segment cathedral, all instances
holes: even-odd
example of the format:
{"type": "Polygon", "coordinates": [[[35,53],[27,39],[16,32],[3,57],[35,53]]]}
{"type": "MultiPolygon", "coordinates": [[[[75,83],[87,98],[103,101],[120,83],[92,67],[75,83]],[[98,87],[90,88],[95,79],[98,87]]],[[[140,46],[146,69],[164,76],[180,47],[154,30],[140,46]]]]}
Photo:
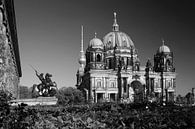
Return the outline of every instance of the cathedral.
{"type": "Polygon", "coordinates": [[[20,61],[19,51],[17,35],[16,24],[14,6],[14,1],[12,0],[0,0],[0,90],[2,90],[6,91],[11,94],[15,98],[19,98],[18,83],[19,85],[20,78],[22,75],[20,61]]]}
{"type": "Polygon", "coordinates": [[[141,102],[146,99],[153,101],[153,100],[158,101],[158,100],[165,101],[174,101],[175,97],[176,81],[176,74],[174,66],[173,57],[173,52],[171,52],[170,48],[163,43],[156,52],[154,56],[153,60],[148,60],[145,64],[145,66],[140,66],[140,62],[137,50],[134,43],[128,35],[120,30],[117,21],[116,13],[114,13],[114,19],[111,32],[107,33],[102,39],[98,38],[95,33],[94,38],[90,40],[89,44],[85,52],[83,49],[83,26],[81,29],[81,48],[79,62],[80,65],[76,75],[77,77],[77,81],[76,85],[85,95],[86,101],[94,103],[99,102],[112,102],[116,101],[129,102],[141,102]]]}

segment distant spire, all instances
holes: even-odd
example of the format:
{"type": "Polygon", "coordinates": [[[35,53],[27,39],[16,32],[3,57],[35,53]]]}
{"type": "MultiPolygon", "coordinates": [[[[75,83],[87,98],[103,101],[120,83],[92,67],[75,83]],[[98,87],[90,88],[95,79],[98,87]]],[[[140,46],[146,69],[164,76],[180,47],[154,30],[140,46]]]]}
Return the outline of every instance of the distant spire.
{"type": "Polygon", "coordinates": [[[83,68],[86,62],[85,54],[83,48],[83,26],[81,26],[81,46],[80,57],[79,62],[82,66],[83,68]]]}
{"type": "Polygon", "coordinates": [[[81,52],[83,52],[83,24],[81,27],[81,52]]]}
{"type": "Polygon", "coordinates": [[[115,11],[114,14],[114,20],[113,27],[113,31],[119,31],[119,25],[117,23],[117,16],[116,18],[117,15],[115,11]]]}
{"type": "Polygon", "coordinates": [[[95,39],[97,37],[97,33],[95,31],[95,39]]]}

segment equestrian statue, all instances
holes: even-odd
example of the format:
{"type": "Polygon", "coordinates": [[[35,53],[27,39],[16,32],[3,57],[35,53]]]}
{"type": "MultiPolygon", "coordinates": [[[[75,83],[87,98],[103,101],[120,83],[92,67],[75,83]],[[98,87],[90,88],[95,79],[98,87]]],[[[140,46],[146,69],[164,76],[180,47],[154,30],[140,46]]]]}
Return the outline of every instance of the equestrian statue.
{"type": "Polygon", "coordinates": [[[43,73],[41,73],[39,74],[36,69],[35,69],[32,67],[35,71],[37,77],[38,77],[41,82],[41,83],[37,85],[38,84],[34,84],[33,87],[32,91],[33,97],[40,97],[38,96],[47,97],[51,97],[55,95],[56,94],[57,86],[56,82],[54,80],[54,83],[51,79],[52,75],[48,73],[45,74],[45,76],[45,78],[43,73]],[[34,94],[37,93],[36,95],[34,94]]]}

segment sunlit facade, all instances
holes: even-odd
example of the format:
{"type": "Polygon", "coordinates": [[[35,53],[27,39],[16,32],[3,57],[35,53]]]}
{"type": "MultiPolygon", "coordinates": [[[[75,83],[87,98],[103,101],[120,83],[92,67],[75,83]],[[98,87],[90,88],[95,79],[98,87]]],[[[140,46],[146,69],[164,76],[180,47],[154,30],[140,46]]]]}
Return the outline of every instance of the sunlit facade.
{"type": "Polygon", "coordinates": [[[134,43],[128,35],[120,30],[117,22],[116,13],[114,13],[114,22],[112,26],[112,31],[107,34],[101,39],[95,34],[94,38],[90,42],[85,52],[83,49],[83,29],[82,27],[81,45],[81,49],[79,61],[80,66],[77,72],[77,88],[81,90],[85,93],[86,100],[94,103],[104,101],[110,102],[112,101],[116,101],[133,102],[142,101],[145,99],[157,98],[158,99],[162,98],[164,100],[170,101],[174,101],[176,83],[175,82],[176,76],[175,69],[173,65],[173,54],[167,46],[163,44],[157,51],[154,56],[154,61],[148,60],[145,66],[140,66],[140,62],[137,50],[134,43]]]}

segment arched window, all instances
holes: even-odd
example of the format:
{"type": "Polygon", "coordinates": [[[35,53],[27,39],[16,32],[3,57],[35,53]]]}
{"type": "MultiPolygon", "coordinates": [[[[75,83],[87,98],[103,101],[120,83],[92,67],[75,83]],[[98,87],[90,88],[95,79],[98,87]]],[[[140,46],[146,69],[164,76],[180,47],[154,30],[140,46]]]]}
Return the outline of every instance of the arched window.
{"type": "Polygon", "coordinates": [[[115,87],[115,83],[113,82],[112,81],[110,87],[113,88],[115,87]]]}
{"type": "Polygon", "coordinates": [[[99,62],[101,61],[101,55],[99,54],[97,54],[97,58],[96,61],[99,62]]]}
{"type": "Polygon", "coordinates": [[[109,65],[109,69],[113,68],[112,67],[112,60],[111,59],[108,60],[109,62],[108,61],[109,65]]]}
{"type": "Polygon", "coordinates": [[[101,87],[101,81],[98,81],[97,83],[97,87],[101,87]]]}
{"type": "Polygon", "coordinates": [[[136,64],[135,67],[136,71],[137,71],[141,70],[139,68],[139,64],[136,64]]]}
{"type": "Polygon", "coordinates": [[[93,62],[93,53],[91,51],[90,56],[90,62],[93,62]]]}
{"type": "Polygon", "coordinates": [[[171,64],[170,60],[167,60],[166,63],[167,66],[170,66],[171,64]]]}

